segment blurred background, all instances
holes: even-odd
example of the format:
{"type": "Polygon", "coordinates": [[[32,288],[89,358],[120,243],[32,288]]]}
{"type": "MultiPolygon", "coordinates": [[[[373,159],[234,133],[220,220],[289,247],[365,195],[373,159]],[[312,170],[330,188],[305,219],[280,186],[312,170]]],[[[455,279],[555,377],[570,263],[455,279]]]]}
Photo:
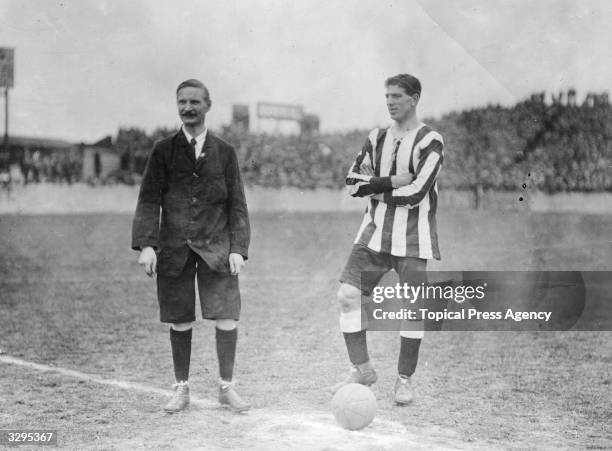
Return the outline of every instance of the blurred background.
{"type": "MultiPolygon", "coordinates": [[[[175,105],[175,85],[187,78],[200,78],[210,89],[214,105],[206,120],[210,128],[237,147],[245,181],[248,187],[338,190],[343,186],[344,174],[371,128],[389,124],[384,98],[384,78],[402,72],[412,73],[422,80],[421,117],[444,135],[447,150],[439,187],[446,191],[443,201],[479,208],[506,205],[511,208],[544,203],[542,193],[609,193],[612,189],[612,113],[608,93],[612,72],[612,58],[606,48],[611,39],[612,6],[604,1],[498,1],[470,0],[450,3],[437,0],[376,2],[372,1],[180,1],[171,3],[143,1],[0,1],[0,83],[4,96],[4,134],[0,149],[0,170],[5,203],[19,198],[20,188],[37,183],[106,185],[115,184],[137,185],[154,142],[179,128],[175,105]]],[[[604,209],[600,195],[595,202],[604,209]]]]}

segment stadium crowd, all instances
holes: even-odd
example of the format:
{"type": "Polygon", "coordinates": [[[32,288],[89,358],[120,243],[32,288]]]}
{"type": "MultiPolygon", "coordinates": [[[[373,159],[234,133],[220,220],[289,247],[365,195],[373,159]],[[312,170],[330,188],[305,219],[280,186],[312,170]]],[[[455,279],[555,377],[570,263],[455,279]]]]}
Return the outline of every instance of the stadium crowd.
{"type": "MultiPolygon", "coordinates": [[[[451,113],[440,118],[424,120],[441,132],[445,140],[444,170],[438,182],[443,188],[511,190],[529,187],[550,193],[564,191],[612,191],[612,111],[607,94],[588,94],[581,104],[577,104],[574,90],[552,96],[552,101],[545,102],[545,94],[535,94],[511,107],[494,105],[451,113]]],[[[368,130],[358,130],[342,133],[315,133],[285,136],[245,132],[231,125],[215,131],[237,148],[245,184],[276,188],[291,187],[305,189],[342,187],[347,169],[362,145],[368,130]]],[[[141,174],[152,145],[156,140],[174,131],[160,128],[149,135],[138,129],[121,129],[113,143],[114,150],[121,155],[121,170],[141,174]]],[[[79,164],[72,159],[48,156],[35,161],[25,161],[29,181],[79,181],[79,164]]]]}
{"type": "MultiPolygon", "coordinates": [[[[448,114],[439,119],[425,120],[444,135],[445,142],[445,155],[444,170],[440,178],[440,186],[461,189],[475,189],[514,190],[529,186],[549,193],[563,191],[612,191],[612,110],[606,95],[589,95],[583,104],[577,105],[571,90],[564,101],[563,95],[557,95],[550,104],[545,102],[543,93],[510,107],[503,107],[494,105],[448,114]]],[[[345,172],[362,145],[368,130],[359,130],[343,133],[290,136],[286,137],[240,133],[227,126],[221,133],[224,138],[238,147],[246,184],[274,187],[291,186],[304,189],[319,187],[343,187],[345,172]]]]}
{"type": "Polygon", "coordinates": [[[445,167],[441,181],[444,185],[459,188],[470,188],[479,185],[486,189],[506,190],[519,188],[524,184],[549,193],[564,191],[612,191],[612,110],[605,95],[590,97],[580,106],[574,102],[570,91],[564,104],[560,95],[550,105],[543,101],[543,95],[537,95],[510,108],[491,106],[448,115],[432,123],[443,132],[446,140],[445,167]]]}

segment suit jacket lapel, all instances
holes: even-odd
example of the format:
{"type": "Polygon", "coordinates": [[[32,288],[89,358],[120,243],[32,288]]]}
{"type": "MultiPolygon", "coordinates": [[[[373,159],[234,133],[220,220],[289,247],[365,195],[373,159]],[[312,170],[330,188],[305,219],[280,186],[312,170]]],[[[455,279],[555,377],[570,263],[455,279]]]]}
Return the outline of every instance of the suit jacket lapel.
{"type": "Polygon", "coordinates": [[[214,144],[212,139],[210,130],[206,133],[206,138],[203,145],[202,152],[196,163],[198,167],[202,164],[207,160],[209,160],[213,156],[214,152],[214,144]]]}
{"type": "Polygon", "coordinates": [[[192,163],[196,163],[195,156],[195,151],[191,145],[188,142],[185,135],[181,129],[178,133],[177,142],[178,150],[186,155],[192,163]]]}
{"type": "Polygon", "coordinates": [[[202,150],[202,155],[204,155],[208,157],[213,149],[213,141],[212,139],[210,130],[206,133],[206,137],[202,150]]]}

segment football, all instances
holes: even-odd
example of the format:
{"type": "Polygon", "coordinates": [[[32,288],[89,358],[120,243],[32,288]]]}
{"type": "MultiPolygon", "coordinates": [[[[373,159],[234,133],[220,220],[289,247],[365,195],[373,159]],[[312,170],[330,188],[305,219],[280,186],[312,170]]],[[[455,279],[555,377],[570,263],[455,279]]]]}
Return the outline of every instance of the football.
{"type": "Polygon", "coordinates": [[[346,385],[336,392],[332,400],[332,408],[333,414],[337,422],[344,428],[350,430],[359,430],[364,428],[372,422],[375,416],[377,408],[377,404],[375,396],[369,388],[363,385],[355,383],[351,383],[346,385]]]}

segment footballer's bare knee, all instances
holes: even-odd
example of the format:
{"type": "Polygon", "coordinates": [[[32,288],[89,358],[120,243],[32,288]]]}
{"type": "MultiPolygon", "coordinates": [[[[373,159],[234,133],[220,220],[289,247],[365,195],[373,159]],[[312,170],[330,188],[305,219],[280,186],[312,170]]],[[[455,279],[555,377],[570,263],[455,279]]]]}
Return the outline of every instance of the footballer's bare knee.
{"type": "Polygon", "coordinates": [[[346,313],[352,311],[361,309],[361,290],[349,284],[342,283],[339,289],[337,294],[337,298],[341,308],[342,312],[346,313]]]}
{"type": "Polygon", "coordinates": [[[235,329],[237,326],[237,321],[236,321],[232,319],[219,319],[217,320],[216,321],[216,328],[227,331],[235,329]]]}
{"type": "Polygon", "coordinates": [[[176,331],[186,331],[192,328],[193,326],[193,322],[188,322],[186,323],[175,323],[171,324],[171,328],[176,331]]]}

